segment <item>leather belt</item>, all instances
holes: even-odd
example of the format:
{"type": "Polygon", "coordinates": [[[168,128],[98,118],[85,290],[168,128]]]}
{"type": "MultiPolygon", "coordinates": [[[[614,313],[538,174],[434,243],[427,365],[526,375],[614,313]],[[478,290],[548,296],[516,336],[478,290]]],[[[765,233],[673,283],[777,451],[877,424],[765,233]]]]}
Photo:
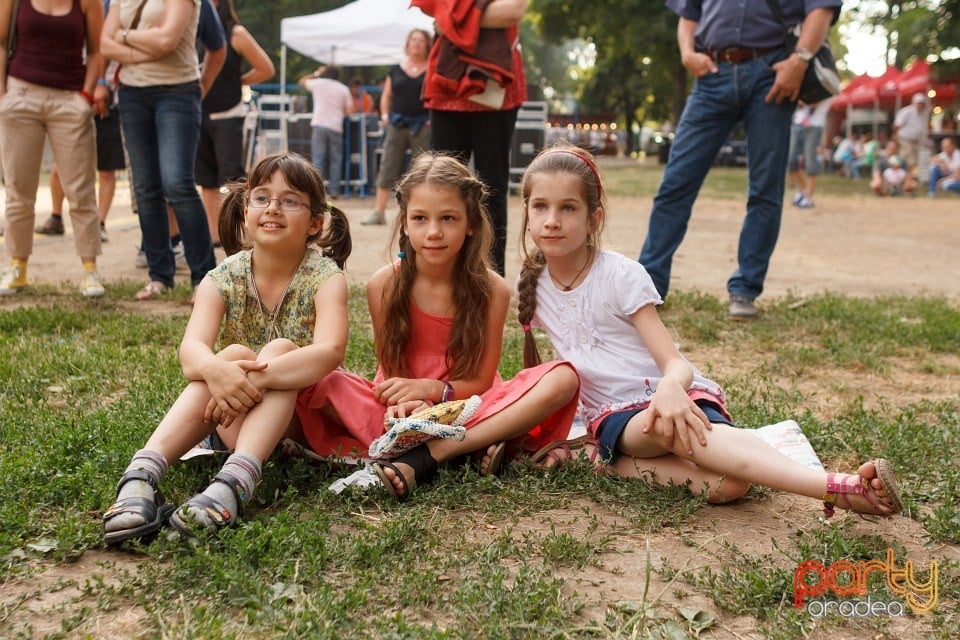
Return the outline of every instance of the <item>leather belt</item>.
{"type": "Polygon", "coordinates": [[[724,62],[732,64],[739,64],[756,58],[776,50],[778,48],[761,48],[739,47],[732,47],[718,51],[708,50],[702,52],[710,57],[717,63],[724,62]]]}

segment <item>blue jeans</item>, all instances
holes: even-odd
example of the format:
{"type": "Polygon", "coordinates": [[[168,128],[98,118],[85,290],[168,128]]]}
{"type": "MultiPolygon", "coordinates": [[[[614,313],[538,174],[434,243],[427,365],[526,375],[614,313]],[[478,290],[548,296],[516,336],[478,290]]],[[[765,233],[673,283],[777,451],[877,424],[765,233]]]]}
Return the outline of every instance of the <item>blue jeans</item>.
{"type": "Polygon", "coordinates": [[[648,232],[639,260],[650,274],[661,296],[667,297],[673,255],[683,240],[695,199],[719,150],[737,123],[743,122],[747,136],[749,184],[746,216],[741,229],[738,253],[738,268],[726,283],[729,293],[753,299],[761,294],[770,259],[779,235],[789,147],[791,120],[796,103],[767,104],[764,99],[776,79],[771,65],[786,55],[780,50],[740,64],[720,63],[718,73],[705,75],[696,80],[681,117],[650,217],[648,232]]]}
{"type": "Polygon", "coordinates": [[[338,196],[342,193],[341,186],[343,171],[343,133],[335,130],[317,126],[312,126],[311,144],[312,164],[326,180],[327,188],[331,196],[338,196]]]}
{"type": "Polygon", "coordinates": [[[176,261],[171,249],[167,202],[172,207],[183,242],[186,259],[190,267],[192,285],[196,286],[216,263],[206,215],[195,185],[194,168],[201,119],[199,83],[189,82],[184,84],[143,87],[120,86],[119,103],[124,141],[127,149],[150,280],[173,286],[176,261]]]}
{"type": "MultiPolygon", "coordinates": [[[[952,174],[948,171],[944,171],[939,165],[931,163],[929,167],[929,190],[930,194],[935,194],[938,187],[938,182],[942,179],[952,174]]],[[[951,180],[944,183],[941,190],[960,193],[960,180],[951,180]]]]}

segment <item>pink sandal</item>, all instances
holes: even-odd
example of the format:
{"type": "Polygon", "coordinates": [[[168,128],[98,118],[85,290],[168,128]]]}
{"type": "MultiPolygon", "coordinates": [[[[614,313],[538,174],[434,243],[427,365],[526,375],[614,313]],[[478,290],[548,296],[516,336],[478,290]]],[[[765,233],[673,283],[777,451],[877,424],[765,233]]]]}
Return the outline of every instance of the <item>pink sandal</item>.
{"type": "Polygon", "coordinates": [[[169,288],[161,282],[157,281],[150,281],[142,289],[135,294],[135,299],[140,301],[154,299],[159,297],[169,288]]]}
{"type": "Polygon", "coordinates": [[[877,459],[873,462],[883,490],[892,504],[888,511],[876,500],[876,491],[870,485],[871,481],[856,474],[828,473],[826,493],[823,497],[825,518],[834,516],[834,505],[856,512],[861,515],[866,514],[888,517],[899,513],[903,507],[898,484],[895,477],[892,466],[886,459],[877,459]],[[849,499],[848,495],[857,495],[861,497],[869,504],[871,508],[857,508],[849,499]]]}

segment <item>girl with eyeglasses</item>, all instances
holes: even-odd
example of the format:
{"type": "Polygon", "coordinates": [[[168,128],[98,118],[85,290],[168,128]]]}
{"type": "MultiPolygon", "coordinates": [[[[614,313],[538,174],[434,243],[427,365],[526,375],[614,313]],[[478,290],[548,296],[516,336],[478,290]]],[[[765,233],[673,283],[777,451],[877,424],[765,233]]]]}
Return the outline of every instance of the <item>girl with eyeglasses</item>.
{"type": "Polygon", "coordinates": [[[184,534],[216,533],[220,528],[235,524],[260,479],[262,464],[283,437],[293,415],[298,392],[327,375],[342,363],[347,343],[347,284],[342,270],[352,247],[346,215],[328,202],[321,177],[308,161],[290,153],[267,156],[251,171],[248,183],[231,184],[223,204],[218,228],[228,258],[198,284],[196,301],[178,352],[183,372],[190,382],[120,478],[116,502],[103,514],[105,539],[109,545],[157,533],[169,516],[171,525],[184,534]],[[208,488],[175,510],[156,488],[171,462],[219,427],[232,442],[234,451],[208,488]]]}

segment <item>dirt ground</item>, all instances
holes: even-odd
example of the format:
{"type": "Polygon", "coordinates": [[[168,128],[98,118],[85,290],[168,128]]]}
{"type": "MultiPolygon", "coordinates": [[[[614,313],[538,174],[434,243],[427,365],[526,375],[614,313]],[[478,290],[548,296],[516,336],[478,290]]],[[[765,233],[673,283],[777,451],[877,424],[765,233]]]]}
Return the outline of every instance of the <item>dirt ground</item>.
{"type": "MultiPolygon", "coordinates": [[[[805,211],[786,204],[780,240],[769,271],[765,299],[830,291],[858,296],[932,294],[960,303],[960,198],[878,198],[865,194],[851,197],[817,197],[817,208],[805,211]]],[[[600,621],[611,604],[644,599],[643,570],[648,539],[654,565],[669,561],[674,567],[691,569],[715,563],[717,550],[726,539],[734,542],[745,554],[785,559],[770,541],[789,538],[799,529],[822,526],[808,500],[776,492],[729,507],[704,507],[681,539],[675,531],[625,535],[604,555],[599,566],[588,566],[567,577],[585,604],[585,614],[600,621]],[[760,535],[743,537],[746,528],[760,535]]],[[[725,281],[736,266],[737,239],[743,215],[743,199],[726,200],[698,199],[687,236],[675,259],[673,288],[696,289],[720,296],[725,295],[725,281]]],[[[17,602],[39,635],[58,631],[64,614],[50,615],[55,611],[74,611],[85,603],[78,586],[97,575],[111,583],[120,572],[135,571],[135,560],[125,555],[89,549],[76,563],[52,566],[28,581],[0,584],[0,608],[17,602]]],[[[133,266],[140,231],[131,212],[128,185],[121,181],[108,224],[109,242],[104,247],[99,269],[105,281],[146,281],[146,271],[133,266]]],[[[358,223],[371,210],[372,198],[339,200],[351,220],[355,251],[347,264],[350,282],[363,283],[389,256],[386,248],[390,227],[365,227],[358,223]]],[[[910,518],[894,518],[875,525],[855,520],[851,534],[874,533],[900,541],[915,564],[924,568],[931,559],[960,560],[960,548],[954,545],[931,545],[921,525],[910,518]]],[[[609,207],[605,247],[636,257],[645,234],[651,203],[649,198],[612,198],[609,207]]],[[[65,237],[37,237],[29,274],[33,281],[56,283],[76,280],[79,270],[69,230],[65,237]]],[[[696,607],[718,614],[719,624],[707,634],[714,638],[761,638],[754,618],[722,615],[708,599],[695,594],[677,602],[675,585],[655,578],[648,597],[662,597],[659,608],[675,606],[696,607]]],[[[132,636],[143,630],[145,613],[134,606],[97,614],[83,628],[91,637],[132,636]]],[[[508,250],[508,278],[512,281],[518,272],[517,244],[519,220],[519,199],[510,199],[511,225],[508,250]]],[[[918,637],[923,632],[914,617],[892,620],[877,637],[918,637]]],[[[840,628],[820,627],[812,637],[835,640],[876,633],[862,628],[840,628]]],[[[717,344],[711,360],[722,370],[744,364],[742,357],[717,344]]],[[[555,516],[575,533],[585,525],[577,520],[577,505],[555,516]]],[[[38,224],[49,213],[49,195],[41,192],[38,201],[38,224]]],[[[163,306],[182,306],[169,300],[144,305],[149,312],[163,312],[163,306]]],[[[953,375],[948,389],[940,388],[944,394],[956,398],[960,383],[953,375]]],[[[915,396],[936,387],[926,379],[918,381],[915,396]]]]}
{"type": "MultiPolygon", "coordinates": [[[[780,237],[767,277],[765,297],[802,296],[829,290],[863,297],[886,294],[936,294],[960,301],[960,199],[952,197],[879,198],[866,193],[851,197],[818,196],[816,209],[803,210],[786,203],[780,237]]],[[[738,236],[744,213],[743,199],[720,200],[700,198],[696,203],[688,232],[674,260],[672,287],[725,295],[725,282],[736,266],[738,236]]],[[[121,179],[108,222],[109,241],[103,248],[99,273],[108,282],[118,280],[146,281],[146,272],[133,266],[140,235],[137,221],[130,208],[130,194],[127,183],[121,179]]],[[[349,216],[355,249],[346,266],[351,282],[362,283],[388,258],[387,247],[390,227],[359,225],[372,208],[372,197],[338,200],[338,204],[349,216]]],[[[646,234],[651,198],[612,198],[609,203],[605,247],[636,257],[646,234]]],[[[28,274],[33,281],[58,283],[79,278],[79,267],[69,230],[67,236],[51,237],[37,236],[28,274]]],[[[507,276],[512,281],[518,272],[519,198],[511,197],[507,276]]],[[[38,225],[50,211],[49,193],[42,189],[37,201],[38,225]]],[[[387,212],[391,221],[396,210],[387,212]]]]}

